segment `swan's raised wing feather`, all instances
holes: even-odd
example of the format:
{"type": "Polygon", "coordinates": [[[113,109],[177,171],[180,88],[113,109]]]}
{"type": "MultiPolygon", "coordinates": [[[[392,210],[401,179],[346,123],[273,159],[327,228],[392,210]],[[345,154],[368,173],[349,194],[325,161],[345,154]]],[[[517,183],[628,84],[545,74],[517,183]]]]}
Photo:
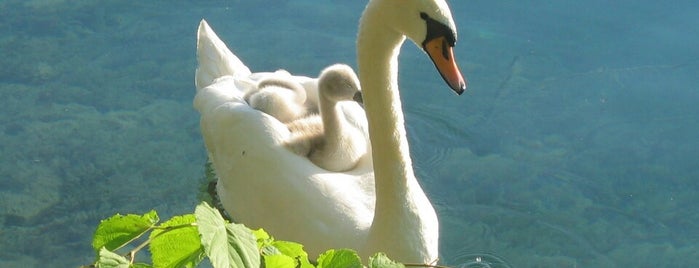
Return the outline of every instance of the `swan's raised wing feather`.
{"type": "Polygon", "coordinates": [[[196,71],[196,78],[195,82],[198,90],[210,85],[216,78],[228,75],[236,77],[246,77],[251,75],[251,71],[239,58],[235,56],[210,27],[206,21],[202,19],[198,29],[197,52],[199,66],[196,71]]]}
{"type": "Polygon", "coordinates": [[[284,70],[279,70],[275,72],[262,72],[252,73],[248,67],[233,53],[211,28],[204,19],[199,23],[197,43],[197,59],[199,63],[195,76],[195,82],[197,91],[212,84],[215,79],[225,76],[232,76],[237,79],[236,86],[243,91],[247,90],[251,87],[255,86],[257,81],[271,76],[283,74],[290,76],[295,80],[303,85],[311,96],[317,96],[317,79],[304,76],[298,76],[290,74],[284,70]]]}

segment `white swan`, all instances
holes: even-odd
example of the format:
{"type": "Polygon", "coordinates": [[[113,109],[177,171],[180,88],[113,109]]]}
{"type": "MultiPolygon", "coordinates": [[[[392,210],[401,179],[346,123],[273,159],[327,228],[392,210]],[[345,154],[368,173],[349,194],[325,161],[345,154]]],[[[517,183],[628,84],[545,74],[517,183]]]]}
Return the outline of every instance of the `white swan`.
{"type": "Polygon", "coordinates": [[[320,114],[298,119],[287,124],[291,133],[291,138],[285,145],[299,155],[307,156],[313,163],[326,170],[338,172],[352,169],[367,152],[366,122],[358,126],[345,119],[343,111],[343,104],[352,105],[358,105],[354,103],[340,103],[344,101],[352,101],[360,89],[358,78],[350,66],[342,64],[335,64],[322,71],[318,79],[319,102],[320,114]]]}
{"type": "MultiPolygon", "coordinates": [[[[313,257],[329,248],[355,248],[364,259],[376,252],[384,252],[400,262],[429,263],[438,259],[438,223],[435,211],[416,180],[412,168],[397,85],[397,60],[400,47],[406,36],[421,46],[430,56],[445,80],[458,93],[464,92],[466,84],[455,64],[452,49],[456,37],[454,23],[447,5],[443,0],[370,0],[362,16],[358,37],[358,57],[359,75],[368,122],[372,151],[354,168],[345,172],[328,172],[284,148],[283,143],[290,135],[286,126],[274,118],[251,108],[243,99],[244,89],[252,75],[248,68],[226,48],[204,21],[200,24],[198,46],[197,93],[193,104],[201,115],[201,129],[210,158],[219,177],[217,189],[224,207],[237,220],[253,228],[263,227],[279,239],[300,241],[313,257]]],[[[309,82],[302,77],[294,77],[303,83],[309,82]]]]}
{"type": "Polygon", "coordinates": [[[306,115],[307,109],[305,105],[306,99],[306,91],[300,83],[291,79],[291,75],[285,72],[277,71],[275,76],[270,77],[266,77],[260,80],[255,88],[250,90],[244,95],[244,99],[248,102],[251,107],[271,115],[281,121],[286,123],[306,115]]]}

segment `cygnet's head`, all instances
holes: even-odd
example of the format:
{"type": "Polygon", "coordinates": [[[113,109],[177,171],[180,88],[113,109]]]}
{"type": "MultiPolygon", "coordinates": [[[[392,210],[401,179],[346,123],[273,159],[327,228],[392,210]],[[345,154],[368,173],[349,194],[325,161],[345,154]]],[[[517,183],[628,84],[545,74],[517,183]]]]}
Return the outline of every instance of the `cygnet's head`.
{"type": "Polygon", "coordinates": [[[336,102],[348,100],[352,100],[360,90],[360,84],[357,76],[350,66],[342,64],[336,64],[326,68],[321,72],[318,83],[319,93],[320,97],[332,102],[336,102]]]}

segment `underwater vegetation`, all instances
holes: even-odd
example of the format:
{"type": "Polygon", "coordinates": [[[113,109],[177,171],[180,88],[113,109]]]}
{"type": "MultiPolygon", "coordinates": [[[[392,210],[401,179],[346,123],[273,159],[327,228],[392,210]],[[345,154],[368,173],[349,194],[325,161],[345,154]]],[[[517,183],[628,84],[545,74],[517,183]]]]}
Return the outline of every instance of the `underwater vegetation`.
{"type": "MultiPolygon", "coordinates": [[[[696,3],[682,0],[667,6],[650,1],[531,2],[449,1],[459,30],[458,53],[471,87],[464,96],[453,98],[437,76],[416,47],[406,46],[401,59],[401,91],[416,172],[439,214],[441,225],[441,251],[444,264],[454,266],[495,267],[699,267],[699,215],[696,211],[699,171],[696,154],[699,149],[699,112],[696,107],[699,64],[696,3]]],[[[243,59],[255,59],[253,69],[266,70],[282,66],[296,73],[314,74],[332,62],[354,63],[354,37],[362,1],[284,1],[281,8],[265,13],[264,2],[238,1],[128,2],[118,1],[0,0],[0,208],[0,267],[45,267],[47,262],[58,267],[74,267],[94,261],[90,240],[99,221],[112,215],[156,210],[163,219],[189,212],[197,204],[198,182],[206,156],[192,104],[196,24],[202,17],[218,25],[234,25],[220,35],[243,59]]]]}

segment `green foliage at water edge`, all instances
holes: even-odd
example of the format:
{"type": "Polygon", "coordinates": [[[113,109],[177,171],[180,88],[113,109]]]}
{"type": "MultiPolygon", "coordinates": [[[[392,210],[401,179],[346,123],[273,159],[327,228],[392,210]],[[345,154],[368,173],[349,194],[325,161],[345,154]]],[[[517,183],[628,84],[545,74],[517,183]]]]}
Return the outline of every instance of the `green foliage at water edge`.
{"type": "MultiPolygon", "coordinates": [[[[176,216],[160,224],[157,213],[153,211],[140,215],[131,214],[125,215],[118,214],[102,221],[97,228],[93,240],[97,261],[88,267],[111,268],[180,267],[196,267],[207,257],[214,268],[249,267],[284,268],[290,267],[309,268],[358,268],[365,267],[357,253],[351,249],[331,249],[320,255],[315,264],[310,261],[307,253],[299,243],[287,241],[278,241],[262,229],[252,230],[243,225],[230,222],[224,219],[219,211],[204,201],[196,207],[193,214],[176,216]],[[136,254],[147,246],[151,254],[151,263],[136,263],[136,254]],[[132,249],[127,252],[121,252],[127,246],[132,249]]],[[[400,268],[406,265],[392,261],[384,253],[377,253],[368,260],[368,268],[400,268]]],[[[408,266],[439,267],[430,265],[410,265],[408,266]]]]}

